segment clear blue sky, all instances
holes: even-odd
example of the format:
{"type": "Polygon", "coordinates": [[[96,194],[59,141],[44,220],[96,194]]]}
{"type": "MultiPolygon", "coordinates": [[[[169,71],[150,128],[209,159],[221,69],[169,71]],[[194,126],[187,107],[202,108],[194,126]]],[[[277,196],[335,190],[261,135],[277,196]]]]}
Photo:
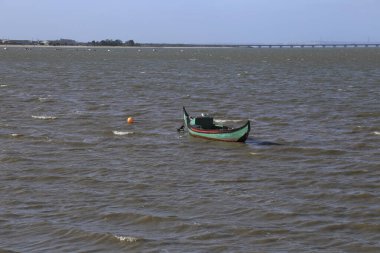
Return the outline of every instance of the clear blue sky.
{"type": "Polygon", "coordinates": [[[236,44],[263,43],[311,42],[322,41],[347,42],[380,42],[380,0],[106,0],[0,0],[0,39],[39,39],[44,40],[64,38],[85,42],[93,40],[112,39],[128,40],[133,38],[136,42],[197,43],[232,43],[236,44]]]}

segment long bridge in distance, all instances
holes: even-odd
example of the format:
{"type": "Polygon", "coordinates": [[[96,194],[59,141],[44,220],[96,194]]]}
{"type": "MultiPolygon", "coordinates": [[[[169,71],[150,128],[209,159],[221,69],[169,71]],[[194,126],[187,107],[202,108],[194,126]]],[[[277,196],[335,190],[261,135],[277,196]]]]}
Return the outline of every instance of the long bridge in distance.
{"type": "Polygon", "coordinates": [[[316,44],[313,43],[309,44],[257,44],[245,45],[252,48],[361,48],[376,47],[380,47],[380,43],[314,43],[316,44]]]}

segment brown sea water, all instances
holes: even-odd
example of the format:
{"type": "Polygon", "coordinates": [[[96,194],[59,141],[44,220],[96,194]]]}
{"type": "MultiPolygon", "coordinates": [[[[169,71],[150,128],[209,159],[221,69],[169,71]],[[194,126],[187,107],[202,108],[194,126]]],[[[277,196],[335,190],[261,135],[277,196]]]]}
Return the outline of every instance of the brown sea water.
{"type": "Polygon", "coordinates": [[[380,48],[317,49],[251,49],[247,48],[201,49],[98,48],[89,50],[84,48],[33,48],[29,51],[22,48],[0,49],[0,251],[21,252],[380,252],[380,48]],[[205,112],[228,125],[239,125],[250,118],[252,129],[246,144],[216,142],[198,139],[176,131],[181,125],[183,104],[192,116],[205,112]],[[127,116],[135,117],[135,124],[127,125],[127,116]]]}

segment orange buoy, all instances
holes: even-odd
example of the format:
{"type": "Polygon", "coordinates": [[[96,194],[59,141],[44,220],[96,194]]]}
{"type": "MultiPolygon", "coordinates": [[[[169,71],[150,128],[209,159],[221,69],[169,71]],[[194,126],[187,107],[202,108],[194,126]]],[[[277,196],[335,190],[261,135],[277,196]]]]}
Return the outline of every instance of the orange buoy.
{"type": "Polygon", "coordinates": [[[129,124],[133,124],[134,122],[134,121],[133,117],[128,117],[127,122],[129,124]]]}

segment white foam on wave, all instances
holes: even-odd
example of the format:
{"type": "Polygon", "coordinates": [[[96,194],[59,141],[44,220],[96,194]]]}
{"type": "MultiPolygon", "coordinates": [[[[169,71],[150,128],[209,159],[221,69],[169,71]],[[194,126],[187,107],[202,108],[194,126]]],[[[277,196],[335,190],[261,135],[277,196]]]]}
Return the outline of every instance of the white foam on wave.
{"type": "Polygon", "coordinates": [[[129,242],[133,243],[131,242],[135,242],[139,239],[134,237],[128,236],[115,236],[117,235],[113,236],[120,241],[123,242],[129,242]]]}
{"type": "Polygon", "coordinates": [[[12,137],[20,137],[24,135],[21,134],[14,133],[10,134],[12,137]]]}
{"type": "Polygon", "coordinates": [[[376,135],[380,135],[380,132],[379,131],[375,131],[374,134],[376,135]]]}
{"type": "Polygon", "coordinates": [[[42,115],[36,116],[38,115],[32,115],[32,118],[36,119],[47,120],[53,120],[57,118],[58,117],[52,116],[42,115]]]}
{"type": "Polygon", "coordinates": [[[7,87],[9,85],[3,84],[1,84],[0,87],[7,87]]]}
{"type": "Polygon", "coordinates": [[[134,134],[134,132],[130,131],[112,131],[114,135],[127,135],[134,134]]]}
{"type": "Polygon", "coordinates": [[[40,97],[37,99],[41,102],[48,102],[53,100],[54,99],[50,96],[46,97],[40,97]]]}

